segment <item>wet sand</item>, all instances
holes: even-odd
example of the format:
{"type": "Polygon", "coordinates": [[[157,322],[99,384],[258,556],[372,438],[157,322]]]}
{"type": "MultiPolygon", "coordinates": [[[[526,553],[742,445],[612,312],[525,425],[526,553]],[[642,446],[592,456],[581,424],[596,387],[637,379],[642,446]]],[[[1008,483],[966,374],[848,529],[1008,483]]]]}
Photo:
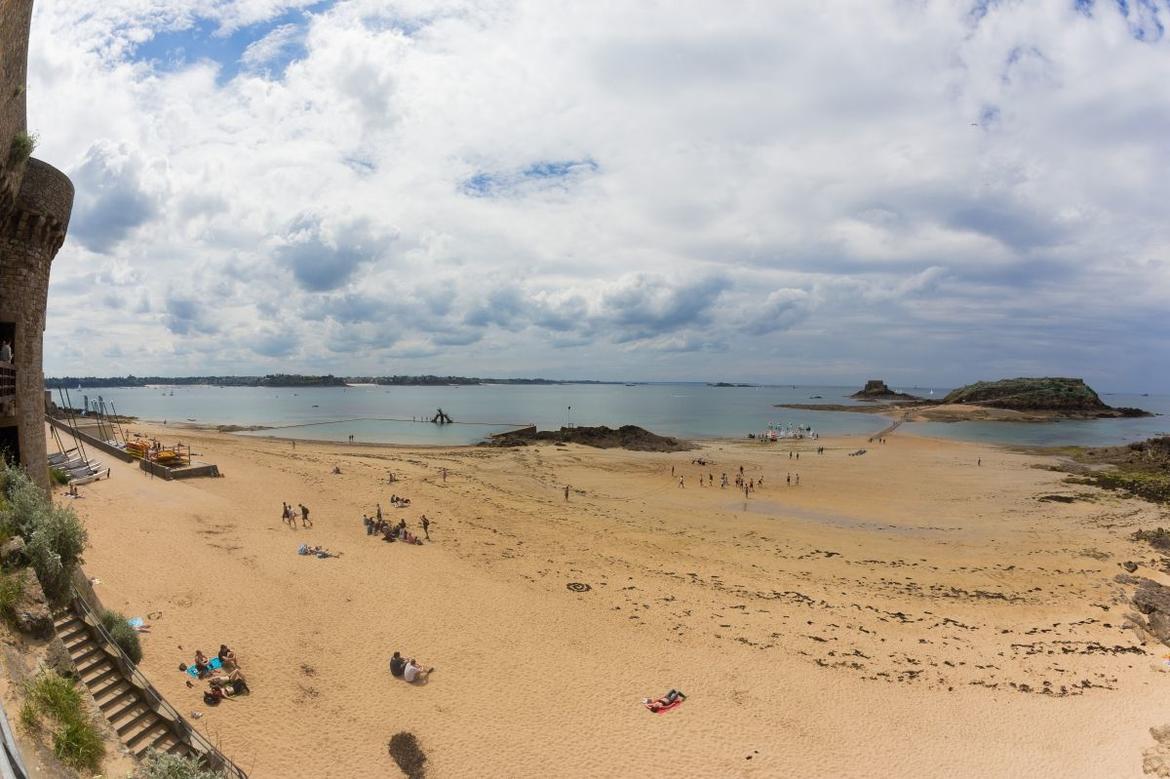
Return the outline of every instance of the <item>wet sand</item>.
{"type": "Polygon", "coordinates": [[[848,437],[800,443],[708,442],[702,451],[667,454],[565,447],[421,449],[278,441],[134,424],[133,429],[180,438],[220,468],[226,478],[167,483],[115,462],[112,479],[84,487],[75,506],[91,528],[86,568],[107,604],[134,616],[157,615],[144,639],[144,671],[178,708],[206,714],[197,723],[254,777],[356,777],[398,775],[385,746],[394,732],[412,731],[427,753],[431,777],[520,776],[1141,776],[1142,751],[1154,744],[1146,729],[1170,721],[1159,703],[1170,677],[1156,670],[1166,649],[1139,645],[1123,624],[1119,562],[1149,558],[1127,535],[1158,520],[1156,507],[1062,482],[1041,456],[896,434],[884,446],[848,437]],[[175,667],[199,649],[213,654],[222,641],[238,652],[254,693],[209,710],[175,667]],[[417,548],[367,537],[360,520],[379,500],[389,518],[430,516],[433,542],[417,548]],[[429,684],[413,687],[389,676],[386,662],[395,648],[437,668],[429,684]],[[766,485],[747,500],[732,488],[698,487],[698,473],[733,476],[739,466],[766,485]],[[678,710],[653,716],[639,702],[675,687],[690,697],[678,710]],[[281,501],[308,504],[315,527],[290,529],[279,518],[281,501]],[[295,554],[302,541],[343,553],[340,559],[319,560],[295,554]],[[1068,504],[1038,501],[1052,493],[1088,496],[1068,504]],[[390,492],[411,497],[411,509],[390,509],[390,492]],[[699,455],[715,461],[703,469],[689,463],[699,455]],[[784,484],[788,472],[800,473],[800,487],[784,484]]]}

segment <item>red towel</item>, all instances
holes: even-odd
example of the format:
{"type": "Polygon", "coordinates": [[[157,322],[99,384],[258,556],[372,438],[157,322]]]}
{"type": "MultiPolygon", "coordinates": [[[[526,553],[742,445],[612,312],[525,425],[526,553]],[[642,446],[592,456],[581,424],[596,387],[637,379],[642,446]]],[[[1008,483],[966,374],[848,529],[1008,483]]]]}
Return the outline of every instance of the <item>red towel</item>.
{"type": "Polygon", "coordinates": [[[668,712],[680,706],[683,702],[683,698],[676,698],[674,701],[659,708],[654,708],[652,703],[648,704],[644,704],[651,713],[659,714],[668,712]]]}

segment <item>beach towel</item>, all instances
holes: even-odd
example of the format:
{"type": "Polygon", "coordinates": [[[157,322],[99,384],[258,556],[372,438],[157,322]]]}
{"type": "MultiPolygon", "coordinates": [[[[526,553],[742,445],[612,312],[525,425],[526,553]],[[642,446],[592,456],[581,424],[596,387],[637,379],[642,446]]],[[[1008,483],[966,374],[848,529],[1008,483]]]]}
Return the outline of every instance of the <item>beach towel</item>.
{"type": "Polygon", "coordinates": [[[674,701],[660,708],[656,709],[652,707],[653,702],[642,704],[652,713],[659,714],[668,712],[682,705],[685,699],[677,698],[674,701]]]}
{"type": "MultiPolygon", "coordinates": [[[[219,669],[223,666],[221,660],[217,657],[212,657],[209,661],[208,666],[213,670],[219,669]]],[[[199,679],[198,671],[194,665],[189,665],[186,670],[186,673],[194,679],[199,679]]]]}

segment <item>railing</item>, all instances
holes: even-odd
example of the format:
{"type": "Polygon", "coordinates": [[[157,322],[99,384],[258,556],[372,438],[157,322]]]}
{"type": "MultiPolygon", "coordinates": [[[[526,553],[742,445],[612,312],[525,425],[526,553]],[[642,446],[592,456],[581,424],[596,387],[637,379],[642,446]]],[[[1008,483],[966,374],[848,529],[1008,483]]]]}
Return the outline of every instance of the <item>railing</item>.
{"type": "Polygon", "coordinates": [[[146,695],[148,704],[156,711],[171,719],[176,736],[193,748],[211,769],[234,779],[247,779],[247,774],[222,753],[198,731],[172,706],[168,703],[117,644],[102,624],[100,619],[82,594],[74,587],[72,604],[82,612],[79,616],[88,617],[87,623],[97,632],[103,643],[105,651],[113,650],[116,654],[115,659],[132,682],[146,695]]]}
{"type": "Polygon", "coordinates": [[[4,401],[14,399],[16,395],[16,369],[12,363],[0,362],[0,401],[4,401]]]}

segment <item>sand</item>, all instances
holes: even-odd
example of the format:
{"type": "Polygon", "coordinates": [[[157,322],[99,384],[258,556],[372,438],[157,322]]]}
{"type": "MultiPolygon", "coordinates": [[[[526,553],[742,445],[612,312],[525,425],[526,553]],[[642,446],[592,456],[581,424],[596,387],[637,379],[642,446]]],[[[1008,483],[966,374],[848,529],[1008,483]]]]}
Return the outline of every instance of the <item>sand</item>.
{"type": "Polygon", "coordinates": [[[278,441],[138,424],[131,429],[182,439],[226,477],[165,483],[115,461],[111,480],[83,487],[75,506],[91,531],[85,567],[106,605],[152,620],[141,668],[180,710],[205,714],[196,724],[254,777],[378,777],[398,775],[386,744],[400,730],[414,733],[428,755],[429,777],[646,776],[1141,776],[1142,751],[1153,745],[1147,728],[1170,721],[1160,702],[1170,676],[1159,672],[1165,648],[1141,645],[1122,624],[1124,587],[1113,582],[1121,561],[1151,558],[1128,534],[1158,521],[1156,507],[1061,482],[1062,474],[1034,467],[1052,460],[988,447],[894,435],[883,445],[845,438],[796,443],[708,442],[702,451],[669,454],[545,446],[509,450],[400,448],[278,441]],[[175,667],[201,649],[213,655],[221,642],[238,652],[254,693],[210,710],[175,667]],[[379,500],[390,517],[432,518],[431,544],[385,544],[366,535],[360,520],[379,500]],[[428,685],[412,686],[389,676],[386,661],[396,648],[437,668],[428,685]],[[732,477],[739,466],[766,485],[746,501],[740,491],[698,486],[699,472],[732,477]],[[654,716],[639,701],[675,687],[690,697],[679,709],[654,716]],[[308,504],[314,527],[290,529],[279,520],[281,501],[308,504]],[[302,541],[342,552],[341,559],[320,560],[295,554],[302,541]],[[1068,504],[1037,500],[1051,493],[1091,496],[1068,504]],[[413,499],[408,511],[389,508],[391,491],[413,499]],[[715,461],[703,469],[689,463],[699,455],[715,461]],[[800,473],[800,487],[785,485],[788,472],[800,473]]]}

